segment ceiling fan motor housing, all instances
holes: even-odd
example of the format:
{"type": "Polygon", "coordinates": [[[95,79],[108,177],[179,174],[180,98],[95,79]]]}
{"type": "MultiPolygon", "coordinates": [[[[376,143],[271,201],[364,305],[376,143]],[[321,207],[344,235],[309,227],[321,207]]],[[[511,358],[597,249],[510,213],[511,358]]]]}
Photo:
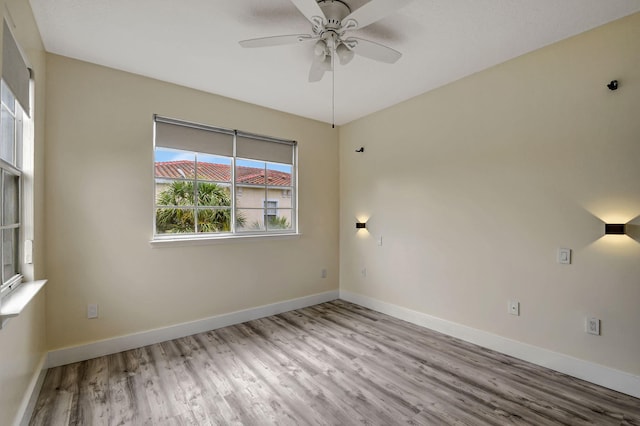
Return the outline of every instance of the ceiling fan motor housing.
{"type": "Polygon", "coordinates": [[[347,4],[339,0],[322,0],[317,3],[326,17],[326,22],[324,26],[326,30],[336,30],[340,29],[342,20],[351,13],[351,11],[347,4]]]}
{"type": "Polygon", "coordinates": [[[344,31],[342,24],[342,20],[352,12],[347,4],[339,0],[322,0],[317,3],[325,16],[322,25],[314,25],[314,32],[323,40],[326,47],[325,55],[329,57],[341,41],[341,37],[344,31]]]}

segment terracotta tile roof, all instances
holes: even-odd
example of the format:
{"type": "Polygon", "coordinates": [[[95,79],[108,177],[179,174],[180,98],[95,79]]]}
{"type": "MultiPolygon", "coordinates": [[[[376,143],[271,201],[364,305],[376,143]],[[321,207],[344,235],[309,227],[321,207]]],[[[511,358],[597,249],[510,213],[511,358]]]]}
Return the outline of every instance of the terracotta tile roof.
{"type": "MultiPolygon", "coordinates": [[[[157,178],[180,179],[180,178],[193,179],[195,175],[194,162],[187,160],[163,162],[155,162],[155,175],[157,178]]],[[[225,182],[229,182],[231,178],[231,171],[229,165],[202,162],[198,162],[198,179],[203,180],[225,182]]],[[[265,172],[263,169],[250,167],[238,166],[236,170],[237,175],[236,179],[238,183],[265,185],[265,172]]],[[[269,186],[291,186],[291,176],[289,173],[273,170],[267,170],[267,181],[269,186]]]]}

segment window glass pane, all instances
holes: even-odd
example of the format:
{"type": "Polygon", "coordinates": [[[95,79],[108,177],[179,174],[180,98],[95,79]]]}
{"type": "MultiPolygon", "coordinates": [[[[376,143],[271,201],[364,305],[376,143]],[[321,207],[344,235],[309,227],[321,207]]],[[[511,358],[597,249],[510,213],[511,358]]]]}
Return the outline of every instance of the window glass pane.
{"type": "Polygon", "coordinates": [[[195,190],[193,181],[170,180],[156,179],[156,202],[158,206],[195,206],[195,190]]]}
{"type": "Polygon", "coordinates": [[[14,154],[15,140],[15,119],[12,115],[6,108],[2,107],[0,118],[1,136],[0,145],[0,157],[9,163],[14,165],[15,158],[14,154]]]}
{"type": "Polygon", "coordinates": [[[248,232],[265,231],[264,218],[264,208],[258,209],[237,209],[236,222],[236,230],[239,232],[248,232]]]}
{"type": "Polygon", "coordinates": [[[18,224],[19,220],[19,177],[6,172],[2,172],[3,176],[3,190],[2,225],[18,224]]]}
{"type": "Polygon", "coordinates": [[[180,150],[176,150],[164,148],[155,148],[155,176],[158,178],[185,179],[193,179],[195,176],[194,164],[195,166],[195,153],[180,150]]]}
{"type": "Polygon", "coordinates": [[[292,218],[292,209],[285,209],[279,208],[277,215],[269,215],[269,210],[267,210],[266,221],[266,226],[268,231],[276,231],[289,230],[293,229],[292,218]]]}
{"type": "Polygon", "coordinates": [[[4,81],[3,79],[1,83],[0,91],[2,102],[15,116],[15,98],[13,94],[4,81]]]}
{"type": "MultiPolygon", "coordinates": [[[[281,189],[277,189],[269,188],[267,192],[267,200],[268,200],[274,203],[276,208],[292,208],[292,201],[291,192],[290,188],[281,189]]],[[[277,214],[277,212],[273,213],[268,214],[277,214]]]]}
{"type": "Polygon", "coordinates": [[[269,186],[284,187],[290,187],[292,184],[292,167],[289,165],[284,165],[272,163],[267,163],[267,183],[269,186]]]}
{"type": "MultiPolygon", "coordinates": [[[[236,207],[241,208],[264,209],[265,198],[266,170],[266,163],[257,161],[243,160],[238,160],[236,167],[236,207]]],[[[248,226],[260,230],[263,226],[261,217],[262,213],[258,212],[250,212],[248,226]]]]}
{"type": "Polygon", "coordinates": [[[198,209],[198,232],[212,233],[229,232],[231,231],[231,208],[226,209],[198,209]]]}
{"type": "Polygon", "coordinates": [[[3,259],[2,278],[4,284],[6,282],[11,278],[17,274],[17,269],[16,260],[18,249],[18,239],[17,237],[18,229],[6,229],[2,231],[2,261],[3,259]]]}
{"type": "Polygon", "coordinates": [[[236,166],[236,183],[240,185],[266,185],[266,180],[265,175],[266,163],[257,161],[245,160],[238,160],[236,166]]]}
{"type": "Polygon", "coordinates": [[[237,186],[236,189],[236,207],[241,208],[254,208],[262,210],[264,208],[265,196],[265,188],[257,186],[237,186]]]}
{"type": "Polygon", "coordinates": [[[225,182],[230,183],[231,181],[231,158],[198,153],[197,156],[197,179],[205,181],[225,182]]]}
{"type": "Polygon", "coordinates": [[[195,233],[194,209],[184,208],[160,208],[156,210],[156,234],[179,233],[195,233]]]}
{"type": "Polygon", "coordinates": [[[197,206],[214,206],[231,207],[231,194],[229,185],[225,184],[206,182],[198,182],[198,193],[197,206]]]}

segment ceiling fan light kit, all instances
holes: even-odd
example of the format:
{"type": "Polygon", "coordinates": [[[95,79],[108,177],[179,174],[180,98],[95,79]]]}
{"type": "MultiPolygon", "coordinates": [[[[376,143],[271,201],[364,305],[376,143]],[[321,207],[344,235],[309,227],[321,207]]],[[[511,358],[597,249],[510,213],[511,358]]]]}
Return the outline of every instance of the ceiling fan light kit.
{"type": "Polygon", "coordinates": [[[338,56],[340,64],[342,65],[346,65],[347,64],[352,60],[355,55],[353,51],[347,47],[344,43],[341,43],[336,49],[336,55],[338,56]]]}
{"type": "Polygon", "coordinates": [[[327,53],[327,46],[324,40],[318,40],[314,48],[314,54],[319,57],[322,57],[323,60],[327,53]]]}

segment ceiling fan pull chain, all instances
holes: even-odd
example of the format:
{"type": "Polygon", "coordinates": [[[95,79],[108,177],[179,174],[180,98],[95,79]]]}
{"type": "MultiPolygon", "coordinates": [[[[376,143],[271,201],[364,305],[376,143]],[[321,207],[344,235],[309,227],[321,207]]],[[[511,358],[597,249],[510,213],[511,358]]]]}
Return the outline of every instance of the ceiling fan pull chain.
{"type": "Polygon", "coordinates": [[[335,128],[335,73],[332,73],[332,128],[335,128]]]}
{"type": "Polygon", "coordinates": [[[335,128],[335,63],[336,49],[335,44],[334,42],[333,47],[331,54],[332,74],[332,128],[335,128]]]}

